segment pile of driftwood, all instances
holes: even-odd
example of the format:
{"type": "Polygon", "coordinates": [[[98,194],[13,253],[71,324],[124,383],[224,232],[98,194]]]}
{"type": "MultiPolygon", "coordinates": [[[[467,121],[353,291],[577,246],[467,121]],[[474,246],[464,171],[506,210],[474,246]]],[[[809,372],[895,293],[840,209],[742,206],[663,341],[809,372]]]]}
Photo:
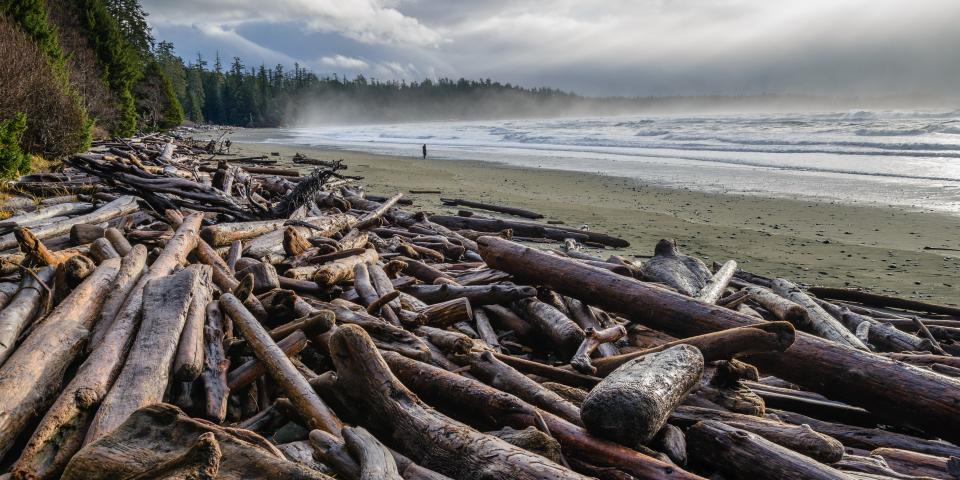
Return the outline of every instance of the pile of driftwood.
{"type": "MultiPolygon", "coordinates": [[[[598,256],[586,247],[627,246],[622,239],[558,224],[480,215],[432,216],[400,208],[401,198],[366,195],[340,163],[326,164],[306,175],[209,154],[195,143],[157,136],[101,143],[70,160],[61,172],[26,177],[10,186],[24,192],[61,195],[37,201],[13,197],[5,206],[17,213],[0,224],[0,305],[0,472],[12,479],[250,479],[520,479],[741,478],[746,479],[957,478],[960,465],[960,367],[960,310],[953,308],[841,289],[808,288],[743,272],[733,260],[711,268],[664,239],[646,263],[598,256]]],[[[444,203],[538,219],[536,212],[460,199],[444,199],[444,203]]]]}

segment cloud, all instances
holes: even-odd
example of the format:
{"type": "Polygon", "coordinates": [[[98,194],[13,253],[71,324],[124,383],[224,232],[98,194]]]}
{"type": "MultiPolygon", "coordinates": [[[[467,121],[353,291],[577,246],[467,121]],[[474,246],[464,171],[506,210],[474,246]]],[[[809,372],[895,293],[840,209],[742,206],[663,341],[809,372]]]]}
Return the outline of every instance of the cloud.
{"type": "MultiPolygon", "coordinates": [[[[215,41],[252,49],[257,46],[276,53],[274,61],[290,63],[284,56],[321,68],[343,69],[383,79],[440,76],[486,78],[532,86],[547,85],[594,95],[636,95],[798,93],[861,95],[916,92],[959,94],[954,80],[960,76],[960,30],[953,25],[960,16],[960,2],[953,0],[919,0],[906,5],[902,0],[608,0],[491,0],[479,2],[440,0],[275,0],[268,2],[241,0],[144,0],[155,25],[202,25],[206,32],[232,32],[241,38],[220,35],[215,41]],[[299,38],[262,35],[258,40],[240,33],[251,27],[299,28],[299,38]]],[[[208,48],[198,43],[185,48],[208,48]]]]}
{"type": "Polygon", "coordinates": [[[339,68],[351,70],[365,70],[369,68],[369,64],[365,61],[358,58],[349,57],[338,54],[331,56],[324,56],[317,62],[321,65],[328,67],[339,68]]]}

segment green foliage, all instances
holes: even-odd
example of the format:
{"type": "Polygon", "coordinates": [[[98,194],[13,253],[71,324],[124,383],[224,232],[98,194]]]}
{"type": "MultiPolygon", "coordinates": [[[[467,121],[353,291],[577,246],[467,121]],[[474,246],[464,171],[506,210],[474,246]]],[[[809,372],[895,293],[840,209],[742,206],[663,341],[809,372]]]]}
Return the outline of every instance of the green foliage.
{"type": "Polygon", "coordinates": [[[58,73],[62,73],[65,58],[59,46],[56,29],[48,20],[43,0],[4,0],[0,5],[0,12],[9,16],[19,24],[24,30],[37,44],[41,50],[47,57],[58,73]]]}
{"type": "Polygon", "coordinates": [[[136,49],[129,43],[117,21],[113,17],[102,0],[76,0],[83,15],[83,24],[100,64],[104,71],[105,79],[118,99],[121,119],[114,128],[114,133],[125,136],[133,134],[137,125],[136,105],[131,90],[142,74],[142,65],[136,49]]]}
{"type": "Polygon", "coordinates": [[[127,42],[134,48],[141,57],[145,59],[149,57],[154,44],[154,39],[146,19],[148,15],[141,7],[138,0],[104,0],[106,8],[115,20],[127,42]]]}
{"type": "Polygon", "coordinates": [[[20,143],[22,137],[27,127],[26,117],[22,112],[18,112],[14,117],[4,121],[0,121],[0,178],[10,178],[29,171],[30,167],[30,157],[21,150],[20,143]]]}

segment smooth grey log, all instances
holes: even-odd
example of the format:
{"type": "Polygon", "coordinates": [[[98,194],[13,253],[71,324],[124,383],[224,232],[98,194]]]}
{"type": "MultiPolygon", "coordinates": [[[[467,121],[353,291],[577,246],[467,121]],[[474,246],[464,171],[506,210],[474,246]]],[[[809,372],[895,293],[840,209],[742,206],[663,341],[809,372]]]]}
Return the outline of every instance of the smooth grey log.
{"type": "Polygon", "coordinates": [[[130,252],[133,247],[119,229],[111,227],[106,229],[103,236],[109,241],[117,253],[121,256],[125,256],[130,252]]]}
{"type": "Polygon", "coordinates": [[[18,338],[27,326],[37,315],[43,306],[43,300],[48,293],[41,282],[48,288],[53,288],[54,267],[44,267],[36,272],[36,277],[25,273],[21,282],[19,289],[10,302],[0,313],[0,366],[12,354],[18,338]]]}
{"type": "MultiPolygon", "coordinates": [[[[244,242],[244,255],[250,257],[275,263],[282,261],[285,257],[283,246],[284,229],[277,229],[244,242]]],[[[344,214],[335,214],[318,217],[309,217],[301,220],[318,228],[316,230],[301,226],[290,226],[301,235],[308,238],[316,236],[329,237],[353,225],[356,221],[354,217],[344,214]]]]}
{"type": "MultiPolygon", "coordinates": [[[[123,196],[102,206],[96,210],[87,214],[77,216],[65,221],[34,228],[30,230],[38,240],[43,240],[68,233],[75,224],[96,224],[107,221],[119,216],[131,213],[137,210],[137,197],[131,196],[123,196]]],[[[17,241],[13,233],[0,236],[0,251],[11,249],[17,246],[17,241]]]]}
{"type": "Polygon", "coordinates": [[[112,258],[119,258],[120,254],[115,250],[109,240],[103,237],[95,240],[90,245],[89,253],[95,262],[99,264],[105,260],[112,258]]]}
{"type": "Polygon", "coordinates": [[[865,322],[868,326],[867,335],[867,341],[876,346],[882,351],[894,352],[913,351],[931,351],[932,347],[930,341],[903,331],[890,324],[879,321],[871,317],[853,312],[849,308],[843,307],[827,302],[815,299],[822,308],[835,318],[841,322],[851,331],[856,332],[865,322]]]}
{"type": "Polygon", "coordinates": [[[668,423],[660,431],[654,439],[655,450],[664,452],[671,461],[681,466],[686,466],[688,457],[687,455],[686,440],[683,431],[677,427],[668,423]]]}
{"type": "Polygon", "coordinates": [[[200,232],[200,237],[212,247],[221,247],[230,245],[234,241],[251,239],[283,228],[288,219],[283,218],[274,220],[227,223],[220,223],[204,227],[200,232]]]}
{"type": "Polygon", "coordinates": [[[204,330],[207,304],[212,300],[212,290],[213,286],[211,282],[200,282],[194,291],[184,327],[181,334],[173,364],[173,373],[176,380],[184,382],[192,382],[200,376],[204,366],[204,330]]]}
{"type": "Polygon", "coordinates": [[[669,349],[632,360],[612,372],[590,391],[581,408],[581,419],[589,432],[631,447],[648,443],[666,422],[670,414],[699,382],[704,368],[703,357],[696,348],[688,345],[678,345],[669,349]]]}
{"type": "Polygon", "coordinates": [[[533,298],[526,298],[519,301],[520,306],[525,314],[525,318],[542,332],[553,346],[559,350],[564,356],[569,357],[575,353],[585,338],[583,330],[567,316],[551,305],[533,298]]]}
{"type": "Polygon", "coordinates": [[[226,374],[230,364],[230,360],[226,358],[224,347],[224,319],[218,301],[210,301],[206,307],[206,322],[204,326],[204,368],[201,374],[201,380],[203,387],[203,417],[218,423],[222,423],[227,413],[227,404],[229,393],[226,374]]]}
{"type": "Polygon", "coordinates": [[[663,283],[674,288],[680,293],[694,298],[705,287],[712,276],[706,265],[699,258],[681,254],[677,249],[675,240],[662,239],[656,245],[653,257],[643,264],[641,269],[643,276],[647,281],[663,283]]]}
{"type": "Polygon", "coordinates": [[[90,433],[97,436],[87,437],[92,440],[117,428],[135,411],[147,405],[161,402],[168,385],[169,378],[180,337],[185,324],[195,291],[203,285],[211,282],[211,271],[208,265],[192,265],[175,274],[148,281],[144,288],[142,322],[122,370],[97,411],[90,433]]]}
{"type": "Polygon", "coordinates": [[[98,320],[95,325],[86,348],[87,352],[92,352],[101,342],[107,333],[112,327],[118,312],[146,269],[147,249],[142,244],[138,244],[122,259],[119,273],[108,290],[98,320]]]}
{"type": "Polygon", "coordinates": [[[93,205],[85,202],[66,202],[37,209],[33,211],[12,216],[4,220],[0,221],[0,230],[4,230],[8,231],[16,227],[30,227],[44,220],[50,219],[54,217],[66,217],[80,213],[86,213],[93,209],[93,205]]]}
{"type": "Polygon", "coordinates": [[[715,304],[722,296],[737,269],[737,262],[733,260],[727,260],[714,274],[706,283],[704,287],[697,293],[696,298],[707,303],[715,304]]]}
{"type": "Polygon", "coordinates": [[[805,326],[819,336],[828,340],[862,350],[868,350],[866,346],[849,330],[817,304],[813,299],[806,294],[796,285],[782,278],[778,278],[773,281],[773,290],[778,294],[800,305],[806,312],[806,325],[796,325],[801,328],[805,326]]]}
{"type": "Polygon", "coordinates": [[[10,303],[11,299],[15,296],[19,289],[19,284],[14,282],[2,282],[0,285],[0,311],[4,308],[10,303]]]}
{"type": "MultiPolygon", "coordinates": [[[[806,313],[803,307],[781,296],[766,288],[758,286],[749,286],[743,289],[747,292],[750,299],[766,309],[775,316],[778,320],[788,321],[795,325],[802,324],[805,318],[806,313]]],[[[746,306],[742,304],[739,306],[746,306]]]]}
{"type": "Polygon", "coordinates": [[[839,471],[805,456],[771,442],[757,435],[715,421],[707,420],[699,422],[688,429],[686,435],[690,459],[716,469],[732,478],[740,478],[782,480],[848,480],[848,477],[839,471]]]}

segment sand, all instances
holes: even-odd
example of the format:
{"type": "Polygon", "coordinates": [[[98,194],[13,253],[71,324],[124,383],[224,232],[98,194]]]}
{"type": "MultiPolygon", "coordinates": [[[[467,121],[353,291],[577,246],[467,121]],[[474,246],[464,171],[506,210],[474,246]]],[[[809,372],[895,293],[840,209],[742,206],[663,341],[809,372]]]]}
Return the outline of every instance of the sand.
{"type": "Polygon", "coordinates": [[[293,153],[300,152],[317,159],[343,159],[352,175],[363,175],[367,192],[388,196],[400,191],[414,200],[416,207],[430,213],[456,214],[457,208],[443,206],[437,194],[408,194],[410,190],[441,190],[443,195],[527,208],[575,227],[583,226],[627,239],[632,246],[625,249],[587,250],[601,256],[617,254],[640,260],[650,254],[660,238],[675,238],[682,251],[700,256],[708,262],[736,259],[744,270],[767,276],[778,276],[809,284],[861,288],[877,293],[892,294],[952,305],[960,303],[960,215],[907,211],[895,208],[699,192],[684,189],[664,188],[630,179],[547,169],[526,169],[485,162],[394,157],[348,151],[241,142],[244,133],[234,135],[234,153],[245,155],[280,153],[280,165],[289,166],[293,153]],[[955,249],[951,250],[928,250],[924,247],[955,249]]]}

